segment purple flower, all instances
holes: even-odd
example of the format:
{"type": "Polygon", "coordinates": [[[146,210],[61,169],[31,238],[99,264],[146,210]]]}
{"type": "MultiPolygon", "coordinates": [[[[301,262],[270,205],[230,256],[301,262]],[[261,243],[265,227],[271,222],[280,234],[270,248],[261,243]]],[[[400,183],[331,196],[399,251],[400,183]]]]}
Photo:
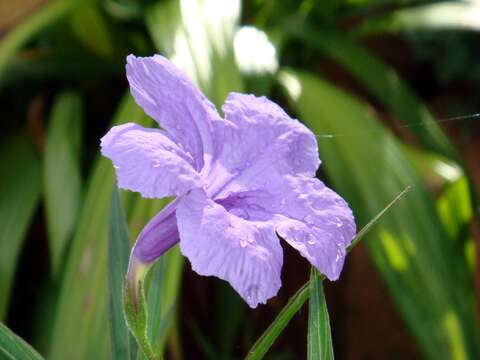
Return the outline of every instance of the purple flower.
{"type": "Polygon", "coordinates": [[[176,195],[175,200],[154,217],[141,232],[132,251],[129,269],[129,280],[135,281],[137,268],[147,266],[178,242],[182,252],[189,260],[194,271],[201,275],[218,277],[227,281],[252,308],[276,295],[281,285],[281,271],[283,255],[279,237],[284,240],[331,280],[337,280],[343,266],[346,250],[356,232],[353,215],[345,201],[314,176],[320,163],[316,139],[313,133],[298,121],[291,118],[277,105],[264,97],[231,93],[222,108],[226,118],[221,118],[212,103],[172,63],[162,56],[139,58],[130,55],[127,59],[127,75],[134,98],[147,114],[157,121],[161,129],[148,129],[132,123],[113,127],[101,140],[102,154],[111,159],[116,170],[119,187],[138,192],[145,198],[159,198],[176,195]]]}

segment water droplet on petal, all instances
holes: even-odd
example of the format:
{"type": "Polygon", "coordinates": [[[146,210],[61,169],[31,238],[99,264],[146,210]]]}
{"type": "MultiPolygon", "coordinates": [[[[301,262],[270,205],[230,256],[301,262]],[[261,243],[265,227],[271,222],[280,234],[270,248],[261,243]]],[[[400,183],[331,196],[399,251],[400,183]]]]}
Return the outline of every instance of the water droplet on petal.
{"type": "Polygon", "coordinates": [[[249,207],[250,209],[255,210],[261,210],[262,208],[262,207],[256,204],[250,204],[249,207]]]}
{"type": "Polygon", "coordinates": [[[308,239],[307,243],[311,245],[314,245],[316,242],[315,236],[314,236],[311,234],[308,235],[308,239]]]}
{"type": "Polygon", "coordinates": [[[249,219],[249,214],[244,209],[240,208],[231,208],[233,209],[229,210],[230,213],[238,217],[245,219],[249,219]]]}
{"type": "Polygon", "coordinates": [[[244,239],[241,239],[240,241],[240,245],[243,249],[244,248],[248,245],[248,240],[244,239]]]}
{"type": "Polygon", "coordinates": [[[248,302],[251,303],[256,303],[258,296],[259,291],[259,287],[254,285],[249,287],[248,288],[246,291],[246,297],[248,302]]]}
{"type": "Polygon", "coordinates": [[[113,165],[114,169],[118,170],[119,168],[120,170],[120,166],[114,165],[114,167],[113,165]]]}
{"type": "Polygon", "coordinates": [[[343,225],[342,220],[341,222],[340,218],[336,217],[335,219],[335,223],[337,227],[342,227],[343,225]]]}
{"type": "Polygon", "coordinates": [[[310,215],[308,215],[304,217],[304,221],[308,224],[312,224],[313,222],[313,217],[310,215]]]}

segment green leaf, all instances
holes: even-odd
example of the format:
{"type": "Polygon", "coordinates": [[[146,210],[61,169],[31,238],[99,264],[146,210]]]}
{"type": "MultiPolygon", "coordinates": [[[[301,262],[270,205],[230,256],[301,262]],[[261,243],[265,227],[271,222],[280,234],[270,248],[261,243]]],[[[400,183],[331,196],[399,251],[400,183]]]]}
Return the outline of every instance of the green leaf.
{"type": "Polygon", "coordinates": [[[249,360],[253,360],[262,359],[277,338],[288,324],[289,322],[306,301],[309,297],[310,285],[308,281],[294,294],[276,318],[252,347],[246,357],[249,360]]]}
{"type": "Polygon", "coordinates": [[[40,30],[64,17],[70,11],[81,1],[77,0],[52,0],[54,1],[49,1],[42,6],[4,36],[0,42],[0,75],[2,75],[12,58],[21,47],[37,34],[40,30]]]}
{"type": "MultiPolygon", "coordinates": [[[[53,329],[49,352],[49,359],[56,360],[62,360],[67,358],[71,360],[109,357],[110,347],[108,334],[107,281],[107,252],[109,213],[109,197],[115,181],[113,169],[110,161],[105,158],[98,158],[92,170],[85,195],[85,199],[77,221],[76,231],[69,252],[66,267],[61,286],[56,315],[53,321],[53,329]]],[[[128,94],[124,99],[114,118],[114,124],[134,120],[138,123],[145,125],[150,124],[151,120],[147,119],[141,110],[128,94]]],[[[131,193],[125,193],[124,198],[127,211],[141,205],[148,200],[140,200],[131,193]]],[[[146,223],[148,218],[137,219],[142,223],[146,223]]]]}
{"type": "Polygon", "coordinates": [[[364,35],[387,32],[413,31],[432,30],[457,30],[480,31],[480,25],[476,16],[478,12],[478,4],[474,1],[439,1],[438,3],[419,6],[415,6],[408,8],[400,9],[391,13],[371,19],[355,30],[355,33],[364,35]]]}
{"type": "Polygon", "coordinates": [[[411,186],[407,186],[404,190],[397,195],[392,201],[377,214],[356,234],[347,250],[350,251],[354,248],[363,237],[370,232],[374,225],[376,225],[381,218],[389,211],[393,208],[395,204],[411,190],[411,186]]]}
{"type": "Polygon", "coordinates": [[[0,148],[0,158],[4,161],[0,169],[0,263],[2,267],[0,274],[0,319],[5,318],[7,307],[9,302],[11,287],[17,264],[17,259],[22,246],[22,242],[26,233],[31,220],[37,207],[41,192],[42,185],[41,176],[41,165],[31,145],[24,137],[15,136],[6,140],[0,148]],[[4,162],[9,158],[8,164],[4,162]]]}
{"type": "Polygon", "coordinates": [[[157,260],[150,273],[147,303],[148,303],[148,334],[151,342],[156,353],[162,354],[163,352],[167,336],[171,331],[175,330],[174,325],[175,313],[177,309],[176,302],[178,300],[182,273],[184,263],[184,259],[178,247],[174,247],[157,260]]]}
{"type": "Polygon", "coordinates": [[[468,180],[463,176],[447,186],[437,201],[437,208],[441,218],[444,223],[447,230],[452,238],[456,239],[461,233],[463,228],[465,228],[471,222],[473,215],[473,211],[468,180]]]}
{"type": "Polygon", "coordinates": [[[82,121],[82,107],[80,97],[74,93],[63,93],[56,98],[50,118],[44,153],[44,166],[43,171],[45,198],[46,216],[52,273],[58,275],[64,260],[64,250],[72,233],[76,220],[81,200],[80,148],[82,121]]]}
{"type": "MultiPolygon", "coordinates": [[[[290,320],[301,307],[306,300],[310,295],[309,290],[312,286],[309,280],[297,292],[288,302],[274,321],[266,330],[253,346],[247,355],[247,359],[261,359],[284,329],[290,320]]],[[[353,248],[379,221],[388,211],[392,209],[397,202],[409,191],[408,187],[399,194],[357,233],[347,251],[350,252],[353,248]]],[[[319,275],[319,281],[323,281],[324,277],[323,275],[319,275]]]]}
{"type": "Polygon", "coordinates": [[[19,360],[42,360],[43,358],[28,344],[15,334],[7,327],[2,323],[0,323],[0,356],[2,359],[19,360]]]}
{"type": "Polygon", "coordinates": [[[0,78],[0,89],[23,82],[54,80],[65,82],[75,81],[89,79],[99,81],[106,77],[113,75],[123,74],[124,68],[123,58],[110,59],[100,58],[94,56],[86,52],[82,52],[80,48],[72,49],[65,49],[53,49],[47,52],[43,51],[29,52],[28,56],[19,57],[9,63],[4,72],[0,78]]]}
{"type": "Polygon", "coordinates": [[[458,260],[453,258],[455,251],[454,244],[449,238],[438,216],[433,199],[397,141],[375,118],[365,105],[349,95],[311,74],[286,70],[280,77],[281,81],[291,98],[302,119],[318,134],[333,134],[330,138],[320,138],[319,145],[325,170],[335,187],[347,200],[356,213],[357,222],[363,222],[374,215],[375,209],[401,189],[411,185],[412,190],[410,194],[382,224],[370,233],[366,243],[372,257],[385,280],[400,311],[427,358],[436,359],[447,356],[477,358],[479,354],[475,317],[472,284],[466,280],[458,270],[458,260]],[[349,136],[335,136],[335,134],[352,134],[349,136]],[[374,137],[365,134],[374,133],[374,137]]]}
{"type": "Polygon", "coordinates": [[[128,237],[128,229],[125,218],[116,187],[112,192],[110,211],[110,231],[108,253],[109,264],[108,277],[109,282],[110,330],[110,337],[112,348],[112,358],[120,360],[126,359],[135,360],[137,357],[137,344],[127,328],[124,315],[122,297],[123,299],[123,284],[127,270],[130,251],[130,243],[128,237]]]}
{"type": "Polygon", "coordinates": [[[196,2],[193,6],[176,0],[157,3],[146,12],[146,21],[147,27],[157,48],[168,55],[204,92],[211,101],[218,106],[222,105],[229,91],[242,91],[243,83],[235,63],[232,44],[234,32],[237,27],[240,15],[240,1],[220,2],[212,9],[212,3],[205,1],[196,2]]]}
{"type": "Polygon", "coordinates": [[[111,57],[114,53],[114,46],[110,29],[106,20],[100,11],[99,4],[96,0],[84,0],[83,4],[75,9],[72,13],[70,21],[71,26],[75,34],[84,45],[87,48],[95,54],[101,57],[111,57]],[[95,37],[91,35],[95,33],[95,37]]]}
{"type": "Polygon", "coordinates": [[[409,86],[409,85],[400,78],[394,69],[385,64],[369,52],[347,37],[325,30],[317,31],[313,28],[296,26],[290,28],[290,32],[321,51],[339,63],[365,86],[367,90],[381,102],[409,128],[427,148],[457,161],[459,157],[455,149],[437,124],[434,117],[420,99],[409,86]]]}
{"type": "Polygon", "coordinates": [[[310,294],[309,307],[308,330],[308,337],[307,341],[308,357],[309,360],[315,360],[319,359],[326,360],[334,360],[332,341],[328,311],[322,284],[322,280],[317,270],[312,267],[310,279],[310,294]]]}
{"type": "Polygon", "coordinates": [[[144,288],[144,282],[142,278],[137,285],[138,289],[135,290],[131,289],[128,283],[125,287],[123,296],[125,313],[127,324],[131,332],[134,336],[143,354],[147,360],[154,360],[161,359],[161,356],[155,353],[151,343],[148,338],[148,314],[144,288]]]}

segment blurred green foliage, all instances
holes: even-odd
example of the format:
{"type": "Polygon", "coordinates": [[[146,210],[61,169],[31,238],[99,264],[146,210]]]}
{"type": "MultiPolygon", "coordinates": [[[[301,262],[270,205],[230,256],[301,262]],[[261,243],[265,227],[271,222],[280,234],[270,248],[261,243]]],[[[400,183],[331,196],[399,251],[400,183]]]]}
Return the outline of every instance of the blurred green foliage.
{"type": "MultiPolygon", "coordinates": [[[[367,248],[400,314],[426,359],[480,359],[474,276],[477,268],[471,224],[478,220],[478,199],[472,176],[462,155],[462,145],[452,140],[429,107],[434,101],[432,87],[445,85],[449,102],[440,97],[442,114],[462,115],[476,109],[477,94],[454,93],[454,89],[478,89],[480,81],[476,43],[480,26],[474,15],[480,13],[479,1],[338,0],[332,1],[218,0],[52,0],[48,1],[16,0],[13,14],[0,5],[0,113],[2,117],[0,136],[0,320],[10,321],[15,288],[23,286],[16,278],[25,238],[46,238],[48,261],[37,260],[32,266],[42,273],[37,304],[28,304],[34,311],[22,321],[31,325],[28,341],[48,359],[105,359],[122,352],[122,346],[108,337],[110,316],[114,330],[128,337],[120,322],[119,301],[108,294],[120,294],[117,268],[125,271],[128,238],[133,241],[147,220],[165,205],[166,201],[149,201],[122,191],[112,204],[111,233],[123,233],[123,243],[109,242],[110,197],[115,181],[111,163],[98,155],[98,140],[110,125],[130,121],[153,124],[129,96],[123,71],[126,54],[143,55],[159,52],[176,62],[219,108],[229,91],[240,91],[273,97],[317,133],[325,179],[351,203],[360,229],[407,185],[413,192],[366,237],[367,248]],[[433,85],[402,76],[403,68],[420,63],[416,74],[428,66],[433,85]],[[121,223],[120,202],[128,222],[128,235],[121,223]],[[44,219],[45,226],[31,223],[34,218],[44,219]],[[106,260],[114,253],[118,254],[119,262],[106,260]],[[388,57],[390,50],[403,56],[388,57]]],[[[193,286],[183,276],[184,260],[175,247],[157,262],[148,283],[149,339],[174,359],[189,358],[185,346],[194,343],[206,358],[225,359],[248,353],[259,334],[245,319],[245,306],[227,286],[219,285],[207,310],[219,341],[211,340],[196,323],[182,329],[181,288],[193,286]]],[[[308,357],[323,352],[330,356],[330,329],[318,327],[327,316],[322,284],[312,273],[308,357]]],[[[306,286],[295,297],[276,333],[251,357],[261,358],[310,294],[306,286]]],[[[40,357],[2,325],[0,350],[25,353],[28,359],[40,357]],[[2,339],[12,339],[6,347],[2,339]]],[[[456,122],[461,141],[472,134],[472,121],[456,122]]],[[[272,358],[288,358],[288,348],[273,348],[272,358]]],[[[26,329],[25,324],[9,326],[26,329]]]]}

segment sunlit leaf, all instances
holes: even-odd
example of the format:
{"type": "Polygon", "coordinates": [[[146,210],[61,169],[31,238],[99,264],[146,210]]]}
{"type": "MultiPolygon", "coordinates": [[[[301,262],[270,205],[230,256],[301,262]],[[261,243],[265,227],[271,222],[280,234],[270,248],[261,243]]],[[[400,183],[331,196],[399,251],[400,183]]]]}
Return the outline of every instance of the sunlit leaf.
{"type": "MultiPolygon", "coordinates": [[[[276,318],[252,347],[247,356],[248,359],[261,359],[266,353],[294,315],[299,310],[310,295],[310,289],[312,285],[310,281],[306,282],[289,301],[276,318]]],[[[372,229],[377,225],[384,215],[396,205],[409,190],[409,188],[406,188],[400,193],[359,231],[352,241],[351,245],[347,250],[348,252],[352,250],[355,245],[372,229]]],[[[318,281],[323,281],[325,277],[321,274],[318,278],[318,281]]]]}
{"type": "Polygon", "coordinates": [[[469,1],[440,1],[435,4],[430,4],[402,9],[375,18],[371,18],[355,31],[359,34],[369,34],[383,32],[418,31],[427,30],[461,30],[480,31],[480,25],[478,18],[480,11],[480,6],[479,2],[475,0],[469,1]]]}
{"type": "Polygon", "coordinates": [[[434,117],[420,99],[407,84],[398,75],[395,70],[382,62],[372,54],[347,37],[325,30],[318,30],[308,27],[292,27],[290,31],[339,63],[365,86],[367,90],[388,108],[409,130],[413,132],[426,147],[452,159],[459,159],[458,154],[448,139],[437,124],[434,117]]]}
{"type": "Polygon", "coordinates": [[[170,1],[160,2],[147,11],[146,23],[157,48],[167,54],[205,93],[217,106],[221,105],[230,91],[240,91],[243,86],[235,61],[232,43],[235,30],[239,21],[240,11],[240,1],[236,0],[223,2],[208,0],[196,0],[191,2],[179,1],[170,1]]]}
{"type": "Polygon", "coordinates": [[[415,170],[402,151],[397,141],[374,117],[362,103],[317,77],[307,73],[284,71],[281,76],[281,80],[303,120],[318,134],[354,134],[350,136],[334,136],[330,138],[319,138],[319,146],[325,170],[335,187],[348,201],[355,212],[358,224],[374,215],[375,209],[401,189],[411,185],[412,190],[408,197],[368,237],[366,243],[373,259],[382,274],[399,309],[427,358],[436,359],[448,355],[455,359],[462,355],[472,358],[478,357],[477,329],[475,323],[472,285],[459,273],[453,256],[455,249],[438,217],[434,202],[415,170]],[[376,136],[359,135],[363,132],[374,132],[376,136]]]}
{"type": "Polygon", "coordinates": [[[2,162],[0,169],[0,260],[1,267],[0,276],[0,319],[4,319],[8,305],[13,278],[16,270],[18,256],[22,246],[22,242],[39,201],[42,186],[40,162],[31,145],[25,138],[15,136],[5,141],[0,148],[0,158],[2,162]]]}

